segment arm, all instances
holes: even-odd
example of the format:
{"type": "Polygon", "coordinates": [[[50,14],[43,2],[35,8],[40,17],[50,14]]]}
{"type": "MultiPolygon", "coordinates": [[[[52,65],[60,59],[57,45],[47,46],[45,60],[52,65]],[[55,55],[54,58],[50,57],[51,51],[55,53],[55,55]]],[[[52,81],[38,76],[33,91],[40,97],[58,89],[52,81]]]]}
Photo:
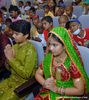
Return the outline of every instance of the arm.
{"type": "Polygon", "coordinates": [[[84,87],[85,89],[84,85],[85,87],[85,82],[82,75],[81,74],[77,67],[72,63],[70,69],[70,73],[72,80],[73,78],[73,84],[75,84],[71,87],[61,88],[63,87],[57,87],[55,83],[54,85],[52,82],[50,90],[57,93],[64,95],[64,94],[70,96],[79,95],[83,95],[84,93],[84,87]]]}
{"type": "MultiPolygon", "coordinates": [[[[67,87],[68,88],[64,88],[64,90],[62,91],[64,91],[66,95],[71,95],[69,96],[73,95],[71,96],[76,95],[83,95],[84,93],[84,88],[85,82],[83,78],[83,77],[78,69],[79,68],[74,65],[76,64],[71,63],[70,70],[70,74],[73,80],[74,86],[69,88],[67,87]]],[[[61,88],[60,91],[58,92],[61,92],[61,88]]]]}
{"type": "MultiPolygon", "coordinates": [[[[64,88],[64,90],[63,90],[65,95],[73,96],[76,95],[83,95],[84,93],[84,83],[83,78],[78,78],[80,79],[75,79],[73,80],[74,84],[74,87],[70,88],[64,88]]],[[[62,94],[62,90],[60,88],[59,93],[62,94]]]]}
{"type": "Polygon", "coordinates": [[[43,70],[39,67],[37,71],[36,72],[35,77],[38,82],[42,85],[44,84],[45,80],[43,77],[43,70]]]}
{"type": "Polygon", "coordinates": [[[83,95],[84,93],[84,81],[82,77],[81,77],[77,79],[73,79],[74,85],[74,87],[65,88],[59,87],[56,86],[55,82],[53,82],[50,84],[49,85],[49,89],[54,92],[57,93],[61,94],[62,95],[70,96],[83,95]]]}
{"type": "MultiPolygon", "coordinates": [[[[22,65],[20,61],[15,58],[10,59],[9,62],[10,66],[16,71],[18,75],[22,76],[23,78],[27,78],[31,76],[33,70],[36,66],[37,59],[37,55],[35,49],[33,48],[31,49],[30,47],[29,49],[26,53],[25,51],[26,55],[25,53],[24,66],[23,63],[22,65]]],[[[23,55],[24,55],[24,54],[23,53],[23,55]]]]}
{"type": "MultiPolygon", "coordinates": [[[[55,83],[52,77],[48,78],[49,79],[44,79],[43,75],[43,71],[40,67],[36,72],[35,77],[38,82],[44,87],[42,88],[45,88],[49,90],[51,90],[51,89],[53,85],[54,83],[55,85],[55,83]]],[[[56,88],[55,86],[54,88],[56,88]]]]}

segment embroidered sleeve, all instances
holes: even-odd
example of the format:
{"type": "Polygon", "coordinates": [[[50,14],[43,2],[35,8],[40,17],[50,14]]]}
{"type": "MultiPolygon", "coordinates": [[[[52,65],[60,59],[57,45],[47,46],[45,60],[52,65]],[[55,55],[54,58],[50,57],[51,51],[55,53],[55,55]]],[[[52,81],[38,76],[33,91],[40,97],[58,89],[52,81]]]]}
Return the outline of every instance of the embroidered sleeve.
{"type": "Polygon", "coordinates": [[[78,78],[82,77],[81,76],[81,74],[78,69],[74,64],[72,61],[70,68],[71,77],[75,79],[78,78]]]}

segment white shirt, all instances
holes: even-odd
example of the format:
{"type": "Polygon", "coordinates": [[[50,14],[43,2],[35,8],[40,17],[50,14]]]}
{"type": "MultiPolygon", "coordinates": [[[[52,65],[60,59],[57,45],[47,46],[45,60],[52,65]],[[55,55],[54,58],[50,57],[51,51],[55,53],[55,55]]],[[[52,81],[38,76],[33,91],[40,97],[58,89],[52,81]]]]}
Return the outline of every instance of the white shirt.
{"type": "Polygon", "coordinates": [[[46,41],[44,37],[44,34],[38,34],[38,36],[42,41],[41,42],[43,47],[46,46],[46,41]]]}

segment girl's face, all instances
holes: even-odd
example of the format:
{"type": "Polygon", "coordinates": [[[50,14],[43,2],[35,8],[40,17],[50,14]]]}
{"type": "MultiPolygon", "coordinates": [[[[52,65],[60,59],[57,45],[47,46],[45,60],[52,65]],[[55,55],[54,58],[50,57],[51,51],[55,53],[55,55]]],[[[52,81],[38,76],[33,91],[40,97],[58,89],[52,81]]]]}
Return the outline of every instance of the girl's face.
{"type": "Polygon", "coordinates": [[[66,7],[65,10],[66,14],[68,15],[72,14],[73,10],[72,11],[72,7],[68,6],[70,7],[66,7]]]}
{"type": "Polygon", "coordinates": [[[29,15],[29,10],[25,10],[26,15],[30,16],[29,15]]]}
{"type": "Polygon", "coordinates": [[[56,56],[61,55],[64,50],[65,50],[63,45],[54,39],[54,38],[50,36],[48,42],[49,49],[52,53],[55,57],[56,56]]]}
{"type": "Polygon", "coordinates": [[[38,26],[39,22],[39,20],[40,19],[37,18],[33,19],[33,24],[36,26],[38,26]]]}
{"type": "Polygon", "coordinates": [[[60,26],[63,27],[65,27],[66,23],[67,23],[68,19],[64,17],[60,17],[58,21],[60,26]]]}
{"type": "Polygon", "coordinates": [[[44,20],[45,21],[42,21],[43,28],[46,30],[49,30],[51,28],[52,24],[53,23],[50,23],[44,20]]]}
{"type": "Polygon", "coordinates": [[[31,9],[29,12],[29,16],[31,17],[35,14],[34,13],[31,9]]]}
{"type": "Polygon", "coordinates": [[[49,11],[49,9],[47,8],[45,8],[45,13],[48,13],[49,11]]]}
{"type": "Polygon", "coordinates": [[[17,12],[18,11],[11,11],[10,14],[11,17],[14,18],[18,15],[17,12]]]}
{"type": "Polygon", "coordinates": [[[25,35],[24,35],[21,33],[14,31],[13,32],[13,37],[17,43],[23,43],[23,42],[25,39],[25,35]]]}

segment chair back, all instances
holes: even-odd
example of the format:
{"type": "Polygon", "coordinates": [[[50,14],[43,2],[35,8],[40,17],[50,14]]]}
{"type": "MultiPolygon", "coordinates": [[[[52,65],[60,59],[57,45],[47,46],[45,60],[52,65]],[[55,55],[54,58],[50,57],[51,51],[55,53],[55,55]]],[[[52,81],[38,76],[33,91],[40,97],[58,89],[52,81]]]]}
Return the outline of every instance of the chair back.
{"type": "Polygon", "coordinates": [[[72,4],[72,0],[64,0],[64,4],[67,6],[73,5],[72,4]]]}
{"type": "Polygon", "coordinates": [[[39,15],[39,17],[44,17],[44,10],[40,9],[42,10],[38,10],[37,9],[36,14],[39,15]]]}
{"type": "Polygon", "coordinates": [[[82,14],[84,9],[82,8],[84,7],[78,6],[73,6],[73,14],[77,16],[78,19],[82,14]]]}
{"type": "Polygon", "coordinates": [[[88,23],[89,19],[89,15],[81,15],[78,19],[82,25],[82,28],[89,28],[89,21],[88,23]]]}
{"type": "Polygon", "coordinates": [[[38,66],[41,64],[44,58],[44,52],[43,47],[41,43],[33,40],[29,40],[35,47],[37,52],[38,60],[38,66]]]}
{"type": "Polygon", "coordinates": [[[60,17],[53,17],[53,25],[54,27],[58,27],[59,25],[58,18],[60,17]]]}
{"type": "Polygon", "coordinates": [[[82,46],[77,46],[79,51],[80,51],[80,52],[82,59],[82,60],[84,64],[84,68],[89,78],[89,48],[82,46]]]}

